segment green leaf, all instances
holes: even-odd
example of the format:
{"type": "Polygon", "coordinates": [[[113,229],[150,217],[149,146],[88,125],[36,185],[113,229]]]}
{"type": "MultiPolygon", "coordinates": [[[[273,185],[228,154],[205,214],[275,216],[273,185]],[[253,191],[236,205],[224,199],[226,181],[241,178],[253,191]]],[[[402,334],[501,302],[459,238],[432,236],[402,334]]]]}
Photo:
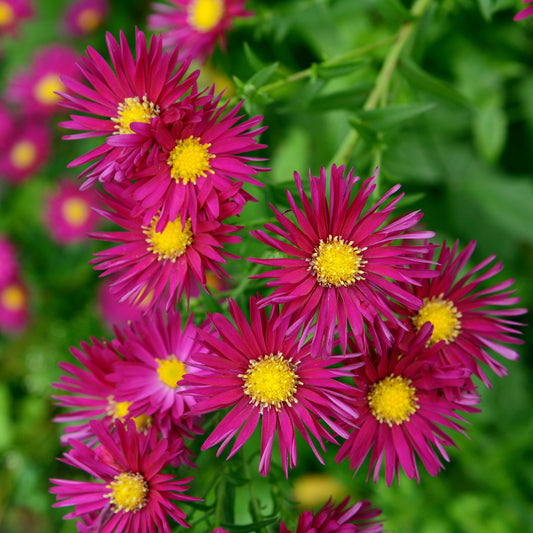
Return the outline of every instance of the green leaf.
{"type": "Polygon", "coordinates": [[[258,56],[253,51],[247,42],[244,42],[244,45],[243,45],[246,58],[254,71],[258,71],[264,68],[265,66],[264,62],[260,60],[258,56]]]}
{"type": "Polygon", "coordinates": [[[352,58],[341,61],[337,61],[326,64],[314,64],[312,68],[317,77],[324,79],[332,79],[352,74],[357,70],[369,64],[368,59],[360,57],[352,58]]]}
{"type": "Polygon", "coordinates": [[[6,450],[9,446],[12,439],[12,426],[10,417],[11,409],[11,397],[7,385],[1,383],[0,388],[0,450],[6,450]]]}
{"type": "Polygon", "coordinates": [[[490,104],[480,109],[474,121],[474,132],[476,145],[482,157],[490,163],[494,163],[499,159],[504,147],[507,135],[507,128],[508,124],[507,117],[504,111],[500,106],[494,104],[490,104]]]}
{"type": "Polygon", "coordinates": [[[308,112],[321,112],[339,109],[347,109],[351,110],[355,108],[360,108],[367,96],[369,88],[369,84],[365,82],[354,85],[348,89],[337,91],[319,96],[310,101],[308,107],[308,112]]]}
{"type": "Polygon", "coordinates": [[[278,68],[279,64],[278,62],[275,62],[266,66],[254,74],[248,81],[246,85],[251,85],[257,88],[261,87],[263,85],[272,78],[278,68]]]}
{"type": "Polygon", "coordinates": [[[416,18],[411,13],[399,0],[380,0],[377,7],[381,15],[396,22],[403,23],[411,21],[416,18]]]}
{"type": "Polygon", "coordinates": [[[494,0],[478,0],[479,9],[486,20],[489,21],[492,19],[492,15],[494,11],[494,8],[495,4],[494,0]]]}
{"type": "Polygon", "coordinates": [[[436,107],[436,103],[414,103],[412,104],[406,104],[392,105],[388,107],[371,110],[363,110],[356,114],[360,120],[374,130],[380,131],[402,125],[403,123],[412,119],[436,107]]]}
{"type": "Polygon", "coordinates": [[[377,145],[380,141],[379,135],[376,130],[364,123],[357,117],[352,117],[349,121],[350,125],[358,132],[362,139],[366,141],[370,145],[377,145]]]}
{"type": "Polygon", "coordinates": [[[445,82],[427,73],[417,65],[409,58],[405,56],[401,59],[399,69],[407,81],[425,92],[446,101],[472,110],[472,106],[462,94],[453,87],[445,82]]]}

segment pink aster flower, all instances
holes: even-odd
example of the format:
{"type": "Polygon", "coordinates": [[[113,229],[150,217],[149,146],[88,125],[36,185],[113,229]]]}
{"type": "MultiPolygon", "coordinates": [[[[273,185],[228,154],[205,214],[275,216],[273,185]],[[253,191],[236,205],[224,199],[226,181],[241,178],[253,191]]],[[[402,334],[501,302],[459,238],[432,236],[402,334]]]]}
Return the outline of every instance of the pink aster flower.
{"type": "Polygon", "coordinates": [[[5,150],[6,145],[8,145],[11,138],[14,133],[15,129],[15,119],[7,108],[4,102],[0,101],[0,149],[5,150]]]}
{"type": "Polygon", "coordinates": [[[107,0],[75,0],[67,6],[65,13],[65,27],[67,32],[71,35],[80,37],[91,34],[101,27],[107,16],[109,7],[107,0]]]}
{"type": "Polygon", "coordinates": [[[197,398],[187,393],[187,387],[178,384],[185,374],[202,374],[194,364],[193,353],[205,351],[198,343],[197,330],[191,313],[182,329],[180,312],[170,310],[167,315],[160,312],[135,322],[123,329],[119,340],[113,346],[126,359],[116,364],[109,378],[116,383],[115,397],[116,401],[131,401],[130,412],[132,416],[157,415],[160,428],[182,423],[184,415],[193,411],[197,398]]]}
{"type": "Polygon", "coordinates": [[[151,30],[162,32],[165,46],[176,47],[186,57],[194,58],[203,61],[212,54],[218,40],[224,50],[226,45],[225,33],[231,29],[235,18],[251,16],[253,13],[245,10],[245,0],[167,0],[167,3],[157,3],[153,4],[154,13],[148,16],[148,25],[151,30]]]}
{"type": "Polygon", "coordinates": [[[165,302],[168,311],[185,292],[189,296],[196,281],[207,291],[206,271],[212,271],[217,277],[228,276],[221,265],[226,263],[226,258],[239,258],[223,249],[225,244],[240,242],[241,238],[234,233],[242,227],[221,223],[225,218],[239,213],[242,207],[229,199],[220,206],[219,220],[199,219],[194,230],[189,217],[183,225],[179,216],[158,230],[158,214],[146,226],[142,216],[132,216],[132,210],[136,205],[123,191],[118,183],[109,183],[104,186],[109,195],[101,195],[102,202],[114,211],[98,211],[105,217],[126,231],[97,232],[90,237],[118,243],[117,246],[98,252],[91,262],[96,265],[95,269],[103,271],[103,276],[110,275],[114,277],[111,287],[112,292],[122,300],[137,306],[142,300],[142,295],[153,294],[149,309],[153,309],[165,302]]]}
{"type": "Polygon", "coordinates": [[[98,311],[104,322],[110,329],[114,326],[125,326],[130,322],[141,318],[143,312],[147,310],[152,297],[149,295],[140,298],[139,305],[131,305],[127,302],[120,302],[118,298],[111,292],[111,281],[107,279],[102,282],[98,291],[98,311]]]}
{"type": "Polygon", "coordinates": [[[349,507],[349,496],[345,500],[336,506],[330,499],[320,510],[313,513],[309,511],[305,511],[299,515],[297,527],[294,531],[288,529],[282,520],[280,527],[280,533],[357,533],[361,532],[370,533],[381,533],[383,530],[383,525],[374,519],[381,514],[381,510],[375,508],[371,508],[371,502],[367,500],[358,502],[349,507]]]}
{"type": "MultiPolygon", "coordinates": [[[[533,5],[530,5],[515,15],[514,20],[516,21],[521,20],[529,16],[533,15],[533,5]]],[[[531,0],[523,0],[523,4],[529,4],[533,1],[531,0]]]]}
{"type": "MultiPolygon", "coordinates": [[[[508,318],[526,313],[527,309],[511,307],[519,303],[520,298],[512,295],[515,291],[510,289],[515,280],[509,279],[484,288],[485,282],[500,273],[504,267],[500,261],[488,267],[496,257],[492,255],[461,276],[461,273],[474,252],[476,243],[472,241],[459,253],[457,241],[451,250],[444,242],[434,268],[438,276],[423,281],[421,285],[403,286],[414,294],[421,302],[417,305],[407,305],[396,309],[399,315],[404,318],[406,325],[416,332],[427,322],[433,324],[433,332],[429,343],[433,344],[443,340],[439,353],[445,362],[462,365],[481,379],[487,386],[491,386],[479,363],[485,364],[500,377],[507,374],[507,369],[490,354],[494,352],[510,360],[518,360],[518,353],[504,344],[518,344],[522,342],[514,336],[521,333],[514,327],[522,324],[508,318]],[[486,268],[485,272],[480,274],[486,268]]],[[[427,252],[427,259],[433,259],[435,247],[427,252]]]]}
{"type": "Polygon", "coordinates": [[[0,330],[10,333],[20,333],[27,325],[29,319],[28,296],[28,292],[26,287],[21,280],[15,278],[3,285],[0,285],[0,330]]]}
{"type": "Polygon", "coordinates": [[[62,109],[57,105],[60,98],[56,91],[64,91],[65,87],[60,77],[64,75],[74,76],[76,72],[75,64],[78,54],[70,48],[62,45],[54,45],[37,51],[29,70],[18,73],[13,77],[6,90],[7,99],[18,105],[24,115],[32,117],[36,115],[43,117],[48,117],[62,109]]]}
{"type": "Polygon", "coordinates": [[[368,199],[375,189],[375,176],[365,180],[352,200],[358,178],[353,176],[353,169],[343,178],[344,166],[332,166],[330,182],[330,199],[328,203],[326,190],[328,186],[325,168],[321,169],[320,177],[310,176],[311,199],[305,194],[300,176],[294,173],[303,210],[297,206],[291,194],[286,191],[291,208],[290,216],[273,208],[279,225],[267,224],[264,228],[274,233],[275,238],[260,230],[251,232],[256,238],[286,255],[280,258],[253,258],[252,261],[277,268],[254,277],[275,279],[266,285],[275,288],[274,292],[262,300],[261,305],[284,304],[284,312],[293,319],[293,328],[303,327],[302,339],[313,332],[312,353],[316,357],[323,348],[330,353],[335,331],[339,332],[342,350],[346,350],[348,325],[353,330],[361,350],[366,344],[364,324],[374,323],[377,312],[394,324],[400,323],[391,310],[390,300],[416,305],[421,301],[396,283],[409,279],[411,283],[432,274],[423,268],[425,261],[419,256],[428,247],[405,244],[408,240],[428,238],[435,234],[428,231],[408,231],[423,217],[421,212],[409,213],[387,224],[386,219],[392,214],[403,194],[389,200],[400,186],[393,187],[372,207],[362,214],[368,199]],[[401,238],[403,244],[392,244],[401,238]]]}
{"type": "Polygon", "coordinates": [[[0,176],[5,177],[10,183],[17,183],[26,180],[37,172],[47,161],[50,154],[51,136],[49,126],[41,121],[25,125],[20,125],[4,148],[0,158],[0,176]]]}
{"type": "MultiPolygon", "coordinates": [[[[140,124],[149,124],[152,118],[170,113],[175,120],[181,118],[183,109],[190,107],[188,93],[196,93],[196,79],[199,71],[187,75],[188,63],[177,64],[177,50],[174,54],[162,53],[161,36],[152,36],[149,46],[143,32],[137,30],[135,41],[135,58],[123,33],[120,34],[120,44],[108,33],[106,38],[112,66],[92,47],[87,48],[87,56],[80,59],[78,65],[84,84],[67,75],[62,79],[70,94],[62,93],[62,105],[80,114],[71,115],[70,120],[59,124],[68,129],[82,132],[63,137],[67,139],[77,139],[105,136],[107,141],[112,137],[129,137],[140,124]]],[[[98,180],[105,181],[128,179],[137,164],[142,164],[154,143],[149,132],[147,137],[143,137],[137,150],[114,147],[106,142],[98,147],[71,162],[69,166],[76,166],[93,162],[81,175],[89,177],[85,187],[98,180]]]]}
{"type": "MultiPolygon", "coordinates": [[[[192,218],[193,230],[199,211],[204,210],[209,218],[219,218],[220,202],[229,196],[242,205],[253,198],[239,187],[245,182],[255,185],[262,185],[255,177],[261,168],[249,163],[258,160],[244,154],[265,147],[255,139],[267,128],[257,127],[263,118],[259,116],[241,122],[240,111],[242,102],[226,113],[227,104],[219,106],[221,95],[214,97],[213,90],[202,98],[203,103],[188,120],[175,120],[167,123],[161,118],[153,119],[153,133],[159,149],[158,159],[135,174],[132,182],[126,185],[128,194],[140,203],[140,207],[144,212],[144,224],[148,224],[153,217],[159,213],[161,226],[181,214],[183,222],[188,217],[192,218]]],[[[137,135],[110,139],[110,143],[128,148],[128,143],[134,146],[146,138],[139,129],[137,135]]]]}
{"type": "Polygon", "coordinates": [[[164,439],[158,440],[154,432],[140,433],[134,430],[133,421],[126,426],[117,422],[116,432],[112,433],[100,422],[92,422],[92,428],[102,445],[95,450],[76,440],[70,441],[73,449],[64,454],[63,462],[89,473],[96,481],[82,481],[51,479],[54,486],[49,490],[58,498],[53,507],[75,506],[74,510],[63,518],[85,517],[90,513],[98,513],[98,530],[102,533],[144,531],[170,533],[169,517],[183,527],[187,527],[185,512],[176,505],[174,501],[199,501],[198,498],[183,494],[192,478],[177,480],[170,474],[161,472],[171,462],[177,451],[177,443],[164,439]]]}
{"type": "Polygon", "coordinates": [[[342,445],[336,457],[337,463],[349,457],[351,469],[357,472],[370,453],[369,476],[373,468],[373,480],[377,482],[384,461],[387,486],[391,485],[395,475],[399,481],[400,469],[403,469],[408,478],[420,481],[416,460],[417,455],[429,473],[435,476],[443,466],[437,451],[446,461],[450,461],[444,447],[455,445],[451,437],[445,432],[449,429],[465,433],[460,423],[465,421],[457,412],[474,412],[474,398],[470,397],[468,402],[457,401],[446,390],[461,390],[469,380],[470,373],[460,365],[443,365],[436,356],[437,345],[427,349],[426,345],[431,333],[431,327],[426,325],[417,337],[409,339],[403,330],[398,329],[395,333],[395,343],[390,347],[384,345],[372,347],[362,357],[362,366],[353,373],[355,386],[352,396],[360,417],[353,421],[354,426],[349,437],[342,445]]]}
{"type": "Polygon", "coordinates": [[[286,475],[297,463],[296,432],[300,433],[320,461],[323,462],[312,437],[324,448],[323,439],[336,443],[334,435],[346,437],[347,433],[335,419],[350,419],[357,415],[349,404],[353,388],[335,379],[347,375],[348,367],[332,369],[331,365],[337,362],[337,356],[326,360],[309,357],[309,344],[299,347],[296,333],[289,334],[277,306],[273,307],[268,317],[264,309],[258,309],[256,298],[250,298],[250,323],[233,299],[229,304],[229,310],[235,325],[218,312],[210,318],[217,333],[200,332],[201,343],[207,348],[207,353],[195,355],[195,362],[203,367],[204,375],[186,374],[184,384],[191,385],[190,392],[201,396],[193,411],[199,414],[232,407],[204,443],[202,450],[221,443],[218,454],[236,437],[228,458],[232,457],[245,443],[260,423],[261,427],[261,452],[259,470],[263,476],[269,472],[273,445],[277,432],[282,463],[286,475]],[[325,426],[334,431],[332,435],[325,426]]]}
{"type": "Polygon", "coordinates": [[[90,190],[86,191],[80,191],[76,184],[66,181],[59,183],[57,190],[47,198],[45,217],[46,224],[53,238],[60,243],[69,243],[83,240],[87,237],[87,233],[95,229],[99,219],[98,215],[92,208],[96,203],[96,196],[94,192],[90,190]]]}
{"type": "Polygon", "coordinates": [[[21,22],[32,17],[33,15],[33,8],[30,0],[0,0],[0,35],[7,34],[16,35],[21,22]]]}
{"type": "Polygon", "coordinates": [[[16,277],[19,267],[14,246],[8,239],[0,235],[0,287],[5,285],[16,277]]]}

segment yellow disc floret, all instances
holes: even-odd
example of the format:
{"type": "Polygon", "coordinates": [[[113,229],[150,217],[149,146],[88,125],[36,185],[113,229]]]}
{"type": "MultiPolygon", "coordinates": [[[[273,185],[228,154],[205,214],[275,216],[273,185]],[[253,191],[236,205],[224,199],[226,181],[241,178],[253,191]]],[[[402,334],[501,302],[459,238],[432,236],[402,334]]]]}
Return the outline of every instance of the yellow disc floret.
{"type": "Polygon", "coordinates": [[[152,221],[150,227],[143,230],[147,237],[146,241],[149,245],[148,250],[158,255],[158,260],[169,259],[174,262],[180,257],[193,242],[193,234],[191,228],[191,218],[187,219],[184,228],[179,217],[175,220],[168,223],[161,232],[157,232],[156,229],[158,218],[156,215],[152,221]]]}
{"type": "Polygon", "coordinates": [[[157,371],[161,382],[172,388],[177,388],[177,384],[186,373],[186,369],[184,363],[180,361],[173,355],[172,355],[166,359],[156,359],[158,365],[157,371]]]}
{"type": "Polygon", "coordinates": [[[325,243],[322,238],[309,261],[310,265],[309,269],[317,279],[318,283],[323,286],[328,287],[350,286],[357,281],[363,279],[363,268],[366,262],[362,257],[362,252],[366,249],[360,249],[356,246],[353,246],[353,241],[345,242],[342,238],[337,236],[333,237],[330,235],[325,243]]]}
{"type": "Polygon", "coordinates": [[[411,380],[391,374],[378,382],[371,385],[367,398],[371,413],[380,423],[386,422],[391,427],[393,423],[398,425],[409,420],[409,418],[418,408],[416,393],[416,389],[411,384],[411,380]]]}
{"type": "Polygon", "coordinates": [[[418,313],[411,319],[418,332],[426,322],[430,322],[434,328],[429,343],[431,345],[443,340],[447,343],[453,342],[460,332],[462,315],[457,309],[452,302],[443,298],[443,293],[437,297],[427,298],[423,298],[423,304],[418,313]]]}
{"type": "Polygon", "coordinates": [[[90,212],[87,202],[79,198],[71,197],[64,201],[61,207],[61,211],[65,220],[72,226],[78,227],[83,225],[87,222],[90,212]]]}
{"type": "Polygon", "coordinates": [[[170,153],[167,163],[171,168],[171,175],[177,183],[181,182],[186,185],[189,181],[196,185],[196,180],[200,177],[206,177],[207,172],[213,173],[210,164],[210,159],[216,157],[209,153],[210,143],[202,144],[199,138],[195,138],[191,135],[189,138],[177,141],[176,145],[170,153]]]}
{"type": "Polygon", "coordinates": [[[203,33],[210,31],[218,25],[224,14],[224,0],[195,0],[190,6],[188,10],[189,14],[188,19],[189,24],[198,31],[203,33]]]}
{"type": "Polygon", "coordinates": [[[150,101],[149,102],[145,94],[141,100],[138,96],[125,98],[124,102],[119,103],[117,110],[117,117],[110,117],[115,124],[116,133],[121,134],[130,134],[134,133],[130,126],[132,122],[149,123],[151,119],[159,115],[160,111],[159,107],[150,101]]]}
{"type": "Polygon", "coordinates": [[[102,17],[100,12],[96,9],[92,8],[86,8],[80,12],[77,18],[77,22],[79,27],[83,32],[88,33],[92,32],[97,29],[100,25],[102,21],[102,17]]]}
{"type": "Polygon", "coordinates": [[[13,9],[11,5],[4,1],[0,1],[0,28],[9,26],[15,19],[15,14],[13,9]]]}
{"type": "Polygon", "coordinates": [[[107,411],[109,415],[114,419],[112,420],[118,419],[124,421],[126,416],[128,415],[129,409],[132,403],[131,401],[116,402],[111,395],[108,399],[108,404],[107,411]]]}
{"type": "Polygon", "coordinates": [[[14,312],[19,311],[23,309],[26,303],[26,295],[23,289],[19,285],[15,284],[11,284],[6,286],[0,293],[0,301],[2,306],[6,309],[14,312]]]}
{"type": "Polygon", "coordinates": [[[13,145],[10,152],[10,158],[14,167],[22,170],[31,167],[35,162],[37,154],[37,149],[34,143],[28,140],[22,140],[13,145]]]}
{"type": "Polygon", "coordinates": [[[256,360],[250,360],[248,369],[245,374],[238,375],[244,380],[243,388],[244,393],[250,397],[250,402],[257,406],[261,405],[261,412],[266,408],[272,406],[279,410],[283,403],[290,405],[297,402],[295,396],[298,386],[302,384],[296,371],[296,365],[289,360],[285,359],[281,353],[262,356],[256,360]]]}
{"type": "Polygon", "coordinates": [[[127,472],[123,472],[114,477],[114,481],[105,486],[112,491],[104,496],[110,498],[113,512],[135,512],[141,509],[145,506],[149,489],[146,481],[140,473],[127,472]]]}
{"type": "Polygon", "coordinates": [[[54,91],[64,91],[65,87],[57,73],[51,73],[39,80],[35,86],[34,93],[35,96],[38,101],[45,105],[53,105],[62,98],[54,91]]]}

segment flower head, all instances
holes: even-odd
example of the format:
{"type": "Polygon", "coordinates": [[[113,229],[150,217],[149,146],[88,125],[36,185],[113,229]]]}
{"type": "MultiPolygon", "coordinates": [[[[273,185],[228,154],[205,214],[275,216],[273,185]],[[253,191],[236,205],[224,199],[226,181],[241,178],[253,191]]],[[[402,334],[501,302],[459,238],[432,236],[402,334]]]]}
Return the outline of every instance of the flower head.
{"type": "Polygon", "coordinates": [[[465,433],[461,425],[462,419],[458,412],[473,412],[474,399],[471,394],[467,403],[447,391],[462,390],[469,379],[469,373],[460,365],[443,365],[436,356],[437,345],[426,349],[431,329],[427,324],[416,338],[410,339],[399,327],[395,333],[395,343],[391,346],[377,345],[362,356],[363,365],[353,373],[355,388],[353,394],[354,402],[359,414],[350,435],[340,448],[336,458],[338,463],[348,457],[351,469],[357,472],[370,452],[369,474],[374,469],[373,480],[377,482],[384,459],[386,484],[390,486],[396,474],[399,483],[399,473],[402,468],[408,478],[420,480],[416,461],[417,454],[430,475],[436,475],[443,466],[437,450],[445,460],[449,460],[444,447],[454,445],[453,441],[444,430],[449,429],[465,433]]]}
{"type": "Polygon", "coordinates": [[[289,334],[276,305],[268,317],[265,310],[258,308],[256,298],[250,299],[250,323],[234,301],[230,301],[229,310],[236,326],[221,314],[210,317],[217,333],[200,332],[201,342],[207,349],[207,353],[195,355],[195,361],[205,371],[202,376],[191,374],[185,376],[184,383],[192,386],[188,391],[201,397],[193,410],[198,414],[231,407],[231,409],[203,444],[202,450],[221,443],[218,454],[222,452],[232,438],[237,437],[228,457],[234,456],[261,423],[261,453],[259,470],[262,475],[268,474],[274,440],[277,432],[283,468],[287,476],[289,467],[297,465],[296,432],[300,433],[318,458],[322,461],[311,436],[324,448],[323,439],[336,443],[334,435],[346,436],[346,433],[334,419],[347,419],[357,415],[349,404],[350,387],[335,379],[346,374],[346,368],[330,368],[336,361],[334,357],[327,361],[309,357],[309,344],[299,347],[296,333],[289,334]],[[334,431],[331,435],[322,423],[334,431]]]}
{"type": "Polygon", "coordinates": [[[264,231],[251,231],[257,239],[284,254],[281,258],[253,258],[252,261],[277,268],[255,277],[262,278],[275,278],[266,285],[275,288],[274,293],[263,299],[261,306],[273,303],[284,304],[286,314],[292,317],[294,327],[303,327],[303,338],[313,331],[312,354],[317,357],[323,349],[330,353],[335,333],[339,333],[342,349],[346,350],[348,324],[354,332],[361,348],[365,345],[364,325],[374,322],[378,313],[394,324],[400,323],[391,310],[391,301],[421,303],[418,299],[395,283],[409,278],[412,282],[431,274],[419,266],[424,262],[419,256],[427,247],[406,244],[407,240],[418,239],[433,236],[432,232],[422,231],[408,232],[423,216],[418,212],[409,213],[385,225],[386,220],[396,207],[402,194],[387,203],[400,186],[393,187],[372,207],[363,214],[364,207],[375,188],[375,176],[364,181],[353,200],[351,196],[359,178],[353,176],[353,169],[343,178],[344,167],[332,167],[330,181],[330,199],[328,203],[326,171],[323,167],[319,178],[310,176],[311,199],[304,193],[300,176],[294,173],[303,210],[297,206],[291,194],[287,192],[292,217],[273,208],[279,225],[267,224],[264,228],[274,233],[273,238],[264,231]],[[405,240],[402,244],[392,244],[399,239],[405,240]]]}
{"type": "Polygon", "coordinates": [[[280,533],[356,533],[362,532],[369,533],[379,533],[383,531],[383,525],[374,519],[381,514],[381,510],[375,508],[371,508],[371,502],[366,500],[358,502],[356,504],[349,506],[349,497],[348,497],[337,506],[330,500],[319,510],[313,513],[309,511],[305,511],[299,515],[297,527],[294,532],[288,529],[283,522],[281,522],[280,533]]]}
{"type": "Polygon", "coordinates": [[[120,302],[116,295],[111,292],[111,280],[105,278],[102,282],[98,291],[98,307],[99,313],[106,325],[111,329],[115,326],[125,326],[130,322],[141,318],[143,312],[147,309],[152,298],[148,293],[146,296],[141,295],[139,301],[139,305],[130,305],[127,301],[120,302]]]}
{"type": "MultiPolygon", "coordinates": [[[[439,353],[444,361],[464,366],[490,386],[490,382],[479,363],[487,364],[499,377],[507,374],[507,369],[489,353],[494,352],[508,359],[514,360],[518,359],[518,353],[504,344],[516,344],[522,342],[514,336],[520,332],[515,328],[521,324],[508,318],[526,313],[526,309],[513,307],[521,301],[519,297],[513,296],[514,290],[510,290],[514,280],[508,279],[487,288],[481,288],[484,283],[501,272],[503,266],[500,261],[489,267],[495,256],[489,257],[461,276],[461,272],[471,258],[476,246],[475,241],[472,241],[459,253],[457,241],[451,249],[444,243],[441,248],[434,269],[438,276],[424,280],[422,284],[403,286],[409,290],[422,302],[418,306],[406,305],[397,309],[398,314],[403,317],[407,326],[417,333],[426,322],[433,324],[433,331],[429,343],[434,344],[443,340],[439,353]],[[486,268],[485,273],[479,273],[486,268]]],[[[432,248],[427,254],[428,259],[432,259],[436,248],[432,248]]]]}
{"type": "Polygon", "coordinates": [[[65,14],[65,27],[68,33],[74,36],[81,36],[91,34],[101,27],[107,15],[109,7],[108,0],[74,0],[67,8],[65,14]]]}
{"type": "Polygon", "coordinates": [[[28,292],[26,286],[22,281],[15,277],[5,284],[0,285],[0,330],[10,333],[20,333],[26,326],[29,319],[28,292]]]}
{"type": "Polygon", "coordinates": [[[17,32],[20,24],[23,20],[31,18],[33,15],[33,9],[30,0],[0,0],[0,34],[8,34],[15,35],[17,32]]]}
{"type": "Polygon", "coordinates": [[[153,3],[154,13],[148,16],[148,25],[151,30],[162,32],[165,46],[178,48],[184,56],[198,59],[203,61],[212,54],[217,41],[225,48],[225,33],[231,30],[234,18],[252,16],[251,12],[245,10],[245,0],[167,0],[166,3],[153,3]]]}
{"type": "Polygon", "coordinates": [[[179,451],[179,441],[157,440],[157,436],[152,430],[145,433],[135,431],[133,421],[126,426],[119,421],[116,425],[116,431],[112,434],[102,422],[95,421],[91,425],[102,446],[92,449],[78,440],[71,440],[72,450],[64,454],[64,462],[90,474],[96,481],[76,481],[56,479],[50,480],[54,485],[50,490],[58,500],[54,507],[75,506],[74,510],[64,518],[86,517],[90,513],[98,513],[99,530],[108,532],[115,531],[125,532],[136,531],[170,531],[167,519],[169,517],[183,527],[187,527],[185,514],[173,501],[198,501],[199,499],[183,494],[192,478],[175,480],[172,475],[162,473],[162,469],[168,465],[179,451]]]}
{"type": "Polygon", "coordinates": [[[77,57],[76,52],[70,48],[62,45],[54,45],[37,51],[29,69],[14,76],[6,90],[7,99],[18,105],[26,117],[33,118],[34,116],[47,117],[62,110],[57,104],[61,98],[57,91],[65,91],[65,87],[61,79],[63,75],[73,76],[76,72],[75,64],[77,57]]]}
{"type": "Polygon", "coordinates": [[[80,241],[86,238],[89,231],[93,231],[96,227],[99,217],[97,213],[92,209],[96,202],[96,197],[94,192],[89,190],[85,191],[80,191],[76,184],[66,181],[59,183],[58,189],[53,194],[48,197],[45,214],[45,220],[52,237],[61,243],[67,243],[80,241]]]}
{"type": "Polygon", "coordinates": [[[18,271],[18,263],[14,246],[8,239],[0,235],[0,286],[3,286],[15,278],[18,271]]]}
{"type": "Polygon", "coordinates": [[[102,215],[126,231],[94,233],[90,237],[118,243],[115,247],[98,252],[92,262],[97,270],[102,270],[104,275],[114,275],[111,290],[122,300],[138,306],[143,300],[143,295],[153,294],[148,309],[156,308],[164,299],[168,310],[185,292],[188,296],[197,281],[207,291],[206,271],[211,271],[218,277],[227,275],[221,265],[226,262],[226,258],[238,258],[224,250],[224,244],[240,242],[240,237],[234,234],[240,227],[222,223],[225,218],[240,212],[241,206],[228,199],[221,206],[218,220],[199,219],[194,229],[189,218],[183,223],[180,216],[159,228],[157,214],[146,226],[141,215],[133,216],[132,211],[136,204],[127,196],[118,184],[111,183],[104,185],[109,195],[101,195],[102,202],[114,211],[101,211],[102,215]]]}

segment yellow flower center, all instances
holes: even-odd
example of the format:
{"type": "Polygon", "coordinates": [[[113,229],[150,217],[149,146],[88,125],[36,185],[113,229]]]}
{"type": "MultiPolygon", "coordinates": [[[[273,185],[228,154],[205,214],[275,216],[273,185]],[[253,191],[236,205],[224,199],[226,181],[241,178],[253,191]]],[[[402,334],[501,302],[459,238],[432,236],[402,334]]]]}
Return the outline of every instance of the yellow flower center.
{"type": "Polygon", "coordinates": [[[146,505],[147,495],[149,490],[147,482],[141,474],[130,472],[123,472],[113,478],[115,480],[105,487],[112,491],[104,496],[110,498],[112,509],[115,513],[120,511],[127,512],[135,512],[141,509],[146,505]]]}
{"type": "Polygon", "coordinates": [[[88,33],[92,32],[98,28],[102,20],[100,12],[98,10],[91,8],[86,8],[79,13],[77,20],[78,25],[84,32],[88,33]]]}
{"type": "Polygon", "coordinates": [[[461,324],[461,314],[454,305],[453,302],[443,299],[442,294],[437,297],[427,298],[423,298],[423,304],[418,313],[411,319],[418,332],[426,322],[430,322],[434,328],[429,343],[431,345],[443,340],[447,343],[453,342],[460,332],[461,324]]]}
{"type": "Polygon", "coordinates": [[[260,357],[259,359],[250,361],[249,366],[245,374],[238,374],[244,381],[243,387],[244,393],[250,397],[250,402],[256,406],[261,405],[261,413],[264,408],[272,406],[279,410],[283,402],[290,406],[293,402],[297,404],[297,400],[294,396],[297,391],[298,385],[302,384],[296,372],[296,365],[289,360],[285,359],[280,352],[276,355],[272,354],[260,357]]]}
{"type": "Polygon", "coordinates": [[[161,232],[155,230],[158,219],[157,215],[152,221],[150,227],[142,229],[147,236],[146,240],[149,245],[148,250],[158,255],[158,260],[169,259],[174,262],[185,253],[186,248],[192,244],[193,240],[193,234],[191,228],[191,219],[187,218],[184,229],[179,216],[176,220],[167,223],[167,224],[161,232]]]}
{"type": "Polygon", "coordinates": [[[346,242],[342,238],[337,236],[333,237],[330,235],[325,243],[322,238],[309,261],[310,265],[309,270],[311,270],[320,285],[327,287],[349,286],[359,280],[363,280],[363,268],[366,262],[362,257],[361,252],[365,250],[354,246],[352,241],[346,242]]]}
{"type": "Polygon", "coordinates": [[[32,166],[35,161],[37,154],[37,149],[34,143],[28,140],[20,141],[13,146],[10,153],[10,158],[13,166],[19,169],[26,169],[32,166]]]}
{"type": "Polygon", "coordinates": [[[19,311],[23,309],[26,303],[26,297],[25,293],[19,285],[13,284],[5,287],[0,294],[0,300],[4,308],[10,311],[19,311]]]}
{"type": "Polygon", "coordinates": [[[73,197],[68,199],[62,204],[61,208],[62,214],[65,220],[72,226],[79,227],[86,223],[90,213],[88,204],[83,199],[73,197]]]}
{"type": "Polygon", "coordinates": [[[416,393],[416,389],[410,385],[412,380],[391,374],[378,382],[371,386],[367,397],[371,412],[376,419],[381,423],[385,422],[391,427],[393,423],[398,425],[409,420],[409,418],[418,408],[416,393]]]}
{"type": "Polygon", "coordinates": [[[108,404],[107,411],[110,416],[112,416],[113,420],[118,419],[123,421],[128,414],[129,408],[133,402],[127,401],[118,402],[114,401],[111,396],[108,400],[108,404]]]}
{"type": "Polygon", "coordinates": [[[171,152],[167,162],[171,169],[171,175],[178,184],[181,180],[183,184],[187,184],[189,181],[196,185],[197,178],[206,176],[206,172],[214,173],[210,166],[210,159],[216,156],[208,152],[211,143],[201,144],[198,138],[190,137],[184,140],[177,141],[176,145],[171,152]]]}
{"type": "Polygon", "coordinates": [[[177,384],[186,373],[186,369],[184,363],[180,361],[172,354],[168,359],[156,359],[159,365],[157,369],[160,381],[164,383],[168,386],[175,389],[178,385],[177,384]]]}
{"type": "Polygon", "coordinates": [[[58,74],[52,73],[39,80],[35,87],[34,93],[37,100],[45,105],[52,105],[62,98],[54,91],[65,91],[65,86],[61,81],[58,74]]]}
{"type": "Polygon", "coordinates": [[[130,126],[132,122],[150,123],[151,118],[155,118],[160,112],[159,106],[158,106],[153,103],[148,101],[146,95],[144,95],[142,100],[142,102],[138,96],[132,97],[128,97],[121,103],[119,103],[117,110],[117,117],[111,117],[111,119],[115,124],[116,133],[121,134],[130,134],[134,133],[130,126]]]}
{"type": "Polygon", "coordinates": [[[200,32],[207,32],[216,27],[222,18],[224,13],[224,0],[195,0],[189,8],[189,15],[188,20],[190,25],[200,32]]]}
{"type": "Polygon", "coordinates": [[[12,7],[9,3],[0,0],[0,27],[6,27],[10,25],[14,21],[15,17],[14,11],[12,7]]]}

